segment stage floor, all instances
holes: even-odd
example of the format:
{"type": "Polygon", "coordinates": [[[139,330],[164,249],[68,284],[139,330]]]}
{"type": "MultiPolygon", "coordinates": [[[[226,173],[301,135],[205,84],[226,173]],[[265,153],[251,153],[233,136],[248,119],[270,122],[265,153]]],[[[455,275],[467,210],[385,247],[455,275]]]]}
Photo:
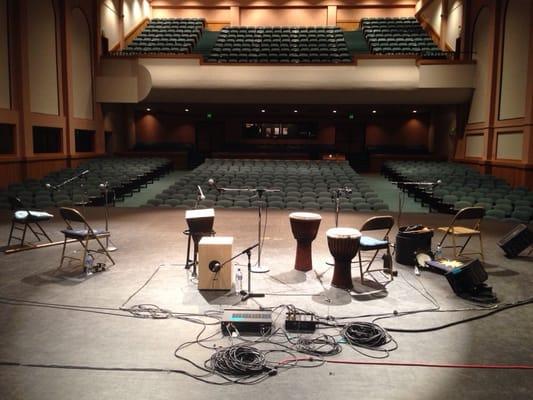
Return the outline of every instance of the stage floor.
{"type": "MultiPolygon", "coordinates": [[[[55,273],[61,254],[60,246],[0,256],[0,361],[30,364],[65,365],[117,368],[194,369],[174,357],[174,349],[184,342],[194,340],[202,326],[175,319],[144,319],[116,316],[121,305],[152,304],[178,312],[204,312],[238,304],[239,296],[224,292],[199,292],[184,269],[186,246],[184,211],[173,209],[118,208],[111,210],[110,228],[117,251],[112,254],[117,264],[109,270],[80,280],[76,268],[55,273]],[[80,310],[65,309],[64,305],[91,307],[80,310]],[[7,299],[17,299],[39,303],[15,302],[7,299]]],[[[325,262],[330,259],[325,232],[334,225],[334,213],[321,212],[323,218],[317,238],[313,243],[314,270],[305,274],[293,269],[296,244],[290,229],[287,209],[269,211],[262,261],[271,268],[269,273],[252,275],[253,292],[265,293],[267,297],[249,300],[243,305],[252,308],[290,304],[319,314],[342,317],[429,309],[435,307],[427,297],[432,296],[442,310],[480,307],[455,296],[445,278],[426,271],[416,278],[411,267],[394,264],[399,276],[381,292],[360,284],[358,267],[352,268],[355,289],[352,293],[329,287],[333,270],[325,262]]],[[[292,368],[254,386],[233,385],[218,389],[215,395],[235,399],[305,398],[313,399],[357,397],[379,399],[530,399],[533,388],[533,370],[517,370],[338,364],[331,363],[315,368],[292,368]]],[[[533,306],[527,305],[498,313],[493,316],[441,330],[423,333],[391,333],[399,346],[385,361],[399,363],[513,365],[533,365],[533,306]]],[[[166,399],[172,397],[205,399],[213,395],[213,387],[179,374],[156,372],[107,371],[13,366],[2,365],[0,369],[0,399],[166,399]]],[[[533,284],[533,257],[506,259],[496,242],[513,227],[499,222],[485,221],[483,227],[488,281],[503,304],[531,297],[533,284]]],[[[216,210],[214,228],[219,236],[234,236],[234,253],[257,242],[257,213],[253,210],[216,210]]],[[[481,314],[477,311],[421,313],[378,321],[385,328],[427,328],[481,314]]],[[[402,225],[419,223],[432,227],[447,225],[452,216],[435,214],[403,214],[402,225]]],[[[340,216],[340,226],[359,227],[371,214],[345,213],[340,216]]],[[[344,345],[343,352],[331,359],[350,361],[380,361],[365,357],[344,345]]],[[[183,354],[201,364],[211,355],[209,350],[192,345],[183,354]]],[[[89,209],[85,212],[93,226],[103,227],[103,209],[89,209]]],[[[8,213],[0,216],[0,238],[7,243],[10,225],[8,213]]],[[[64,224],[58,216],[45,227],[59,240],[64,224]]],[[[218,332],[218,326],[208,326],[206,335],[218,332]]],[[[236,260],[245,269],[246,256],[236,260]]],[[[227,338],[212,343],[229,345],[227,338]]],[[[70,244],[68,250],[79,249],[78,244],[70,244]]],[[[433,244],[441,237],[436,232],[433,244]]]]}

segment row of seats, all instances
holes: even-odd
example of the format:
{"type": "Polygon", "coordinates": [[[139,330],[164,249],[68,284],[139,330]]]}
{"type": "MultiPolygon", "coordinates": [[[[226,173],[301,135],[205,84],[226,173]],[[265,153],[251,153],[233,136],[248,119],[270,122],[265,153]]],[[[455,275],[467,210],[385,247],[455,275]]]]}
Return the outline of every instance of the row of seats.
{"type": "Polygon", "coordinates": [[[152,19],[142,32],[122,51],[112,53],[118,55],[155,54],[185,54],[190,53],[202,35],[205,24],[205,20],[201,19],[152,19]]]}
{"type": "Polygon", "coordinates": [[[421,26],[415,18],[364,18],[361,22],[361,28],[371,50],[375,54],[400,55],[415,55],[427,58],[446,58],[446,54],[440,50],[431,38],[421,26]]]}
{"type": "Polygon", "coordinates": [[[198,184],[203,188],[206,199],[199,204],[200,207],[247,208],[257,206],[259,202],[267,204],[269,208],[319,210],[334,210],[336,206],[335,199],[335,189],[346,187],[352,188],[352,193],[341,196],[339,205],[342,210],[360,211],[385,210],[389,208],[371,188],[346,162],[325,161],[237,160],[222,160],[208,159],[205,163],[147,202],[147,206],[187,208],[196,206],[198,184]],[[254,192],[245,190],[260,187],[278,189],[278,192],[265,194],[260,200],[254,192]],[[243,189],[238,191],[220,192],[207,184],[209,179],[214,179],[217,186],[243,189]]]}
{"type": "Polygon", "coordinates": [[[530,222],[533,217],[533,192],[524,187],[513,188],[505,181],[490,175],[483,175],[470,167],[460,164],[445,162],[407,161],[390,161],[384,164],[383,173],[392,180],[400,182],[416,182],[423,181],[430,182],[443,181],[439,185],[433,188],[400,184],[399,187],[407,190],[423,202],[440,211],[454,213],[465,207],[474,206],[485,207],[487,219],[503,219],[518,222],[530,222]]]}
{"type": "Polygon", "coordinates": [[[213,48],[207,59],[208,62],[226,62],[249,63],[263,62],[268,63],[336,63],[352,61],[342,31],[337,27],[314,27],[310,28],[288,27],[274,27],[270,28],[256,27],[228,27],[221,31],[213,48]]]}
{"type": "Polygon", "coordinates": [[[152,181],[170,169],[171,164],[168,160],[161,158],[112,158],[108,159],[94,159],[81,164],[76,168],[69,168],[51,173],[39,180],[29,179],[20,183],[8,185],[7,190],[0,192],[0,208],[10,208],[8,196],[17,196],[26,207],[44,208],[68,206],[82,203],[97,204],[103,204],[104,196],[101,184],[108,183],[108,190],[120,199],[138,190],[142,186],[152,181]],[[90,171],[81,178],[65,184],[58,191],[53,188],[86,170],[90,171]]]}

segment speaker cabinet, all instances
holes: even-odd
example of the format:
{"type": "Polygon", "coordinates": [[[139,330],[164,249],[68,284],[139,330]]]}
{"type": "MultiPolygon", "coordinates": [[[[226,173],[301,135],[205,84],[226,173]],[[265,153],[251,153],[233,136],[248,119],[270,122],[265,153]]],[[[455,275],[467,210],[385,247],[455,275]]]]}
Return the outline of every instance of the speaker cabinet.
{"type": "Polygon", "coordinates": [[[520,253],[533,244],[533,233],[526,225],[520,224],[504,236],[497,244],[504,250],[506,256],[510,258],[518,256],[520,253]]]}
{"type": "Polygon", "coordinates": [[[232,253],[233,237],[216,236],[212,237],[202,237],[199,243],[198,250],[198,256],[199,260],[198,269],[198,290],[231,290],[232,286],[232,263],[230,262],[220,267],[219,271],[212,270],[216,262],[222,264],[232,257],[232,253]]]}

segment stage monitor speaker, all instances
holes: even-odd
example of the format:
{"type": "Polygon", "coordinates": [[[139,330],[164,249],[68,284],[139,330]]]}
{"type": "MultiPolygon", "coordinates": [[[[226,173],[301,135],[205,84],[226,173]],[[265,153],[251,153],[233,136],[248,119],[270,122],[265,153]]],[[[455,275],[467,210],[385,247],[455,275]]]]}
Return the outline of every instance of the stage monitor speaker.
{"type": "Polygon", "coordinates": [[[233,237],[225,237],[221,236],[215,237],[206,236],[200,240],[198,248],[198,256],[199,260],[198,269],[198,290],[231,290],[232,286],[232,263],[230,262],[213,269],[213,266],[222,264],[232,257],[232,251],[233,237]]]}
{"type": "Polygon", "coordinates": [[[508,233],[499,241],[498,240],[498,244],[504,251],[506,256],[511,258],[519,255],[520,253],[533,244],[533,233],[525,224],[520,224],[508,233]]]}
{"type": "Polygon", "coordinates": [[[465,293],[473,293],[477,287],[487,280],[488,275],[479,259],[474,259],[465,262],[461,267],[452,269],[448,272],[445,275],[454,292],[459,295],[465,293]]]}

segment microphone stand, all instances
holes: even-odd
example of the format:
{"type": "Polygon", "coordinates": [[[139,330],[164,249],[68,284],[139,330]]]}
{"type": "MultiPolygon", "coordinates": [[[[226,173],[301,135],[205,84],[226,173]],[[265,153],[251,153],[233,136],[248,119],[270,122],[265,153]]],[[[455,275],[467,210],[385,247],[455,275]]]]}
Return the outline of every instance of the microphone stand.
{"type": "Polygon", "coordinates": [[[221,192],[248,192],[255,193],[259,199],[258,204],[258,253],[257,264],[253,267],[251,267],[251,272],[256,273],[264,273],[269,272],[269,268],[261,264],[261,256],[263,247],[261,230],[262,224],[262,212],[261,201],[265,193],[273,193],[280,192],[280,189],[251,188],[220,188],[216,186],[214,187],[221,192]]]}
{"type": "MultiPolygon", "coordinates": [[[[251,252],[255,247],[261,246],[259,242],[249,247],[220,264],[220,270],[223,266],[232,261],[241,255],[246,254],[248,259],[247,265],[248,273],[248,287],[247,291],[242,290],[238,293],[241,295],[241,301],[245,301],[250,298],[254,298],[265,297],[265,294],[259,293],[252,293],[251,286],[251,274],[252,270],[251,261],[251,252]]],[[[210,264],[214,262],[212,260],[210,264]]]]}
{"type": "MultiPolygon", "coordinates": [[[[108,187],[109,185],[107,181],[105,183],[100,186],[104,189],[105,203],[105,230],[108,234],[109,232],[109,218],[108,197],[109,190],[108,187]]],[[[109,236],[111,235],[107,235],[106,238],[106,250],[110,252],[116,251],[118,248],[111,243],[111,246],[109,236]]]]}
{"type": "MultiPolygon", "coordinates": [[[[337,229],[338,225],[340,209],[340,201],[341,193],[343,192],[348,193],[352,193],[350,188],[350,192],[348,192],[347,188],[338,188],[334,190],[333,190],[335,198],[335,226],[337,229]]],[[[325,264],[333,266],[334,264],[334,260],[329,260],[325,262],[327,263],[325,264]]]]}

